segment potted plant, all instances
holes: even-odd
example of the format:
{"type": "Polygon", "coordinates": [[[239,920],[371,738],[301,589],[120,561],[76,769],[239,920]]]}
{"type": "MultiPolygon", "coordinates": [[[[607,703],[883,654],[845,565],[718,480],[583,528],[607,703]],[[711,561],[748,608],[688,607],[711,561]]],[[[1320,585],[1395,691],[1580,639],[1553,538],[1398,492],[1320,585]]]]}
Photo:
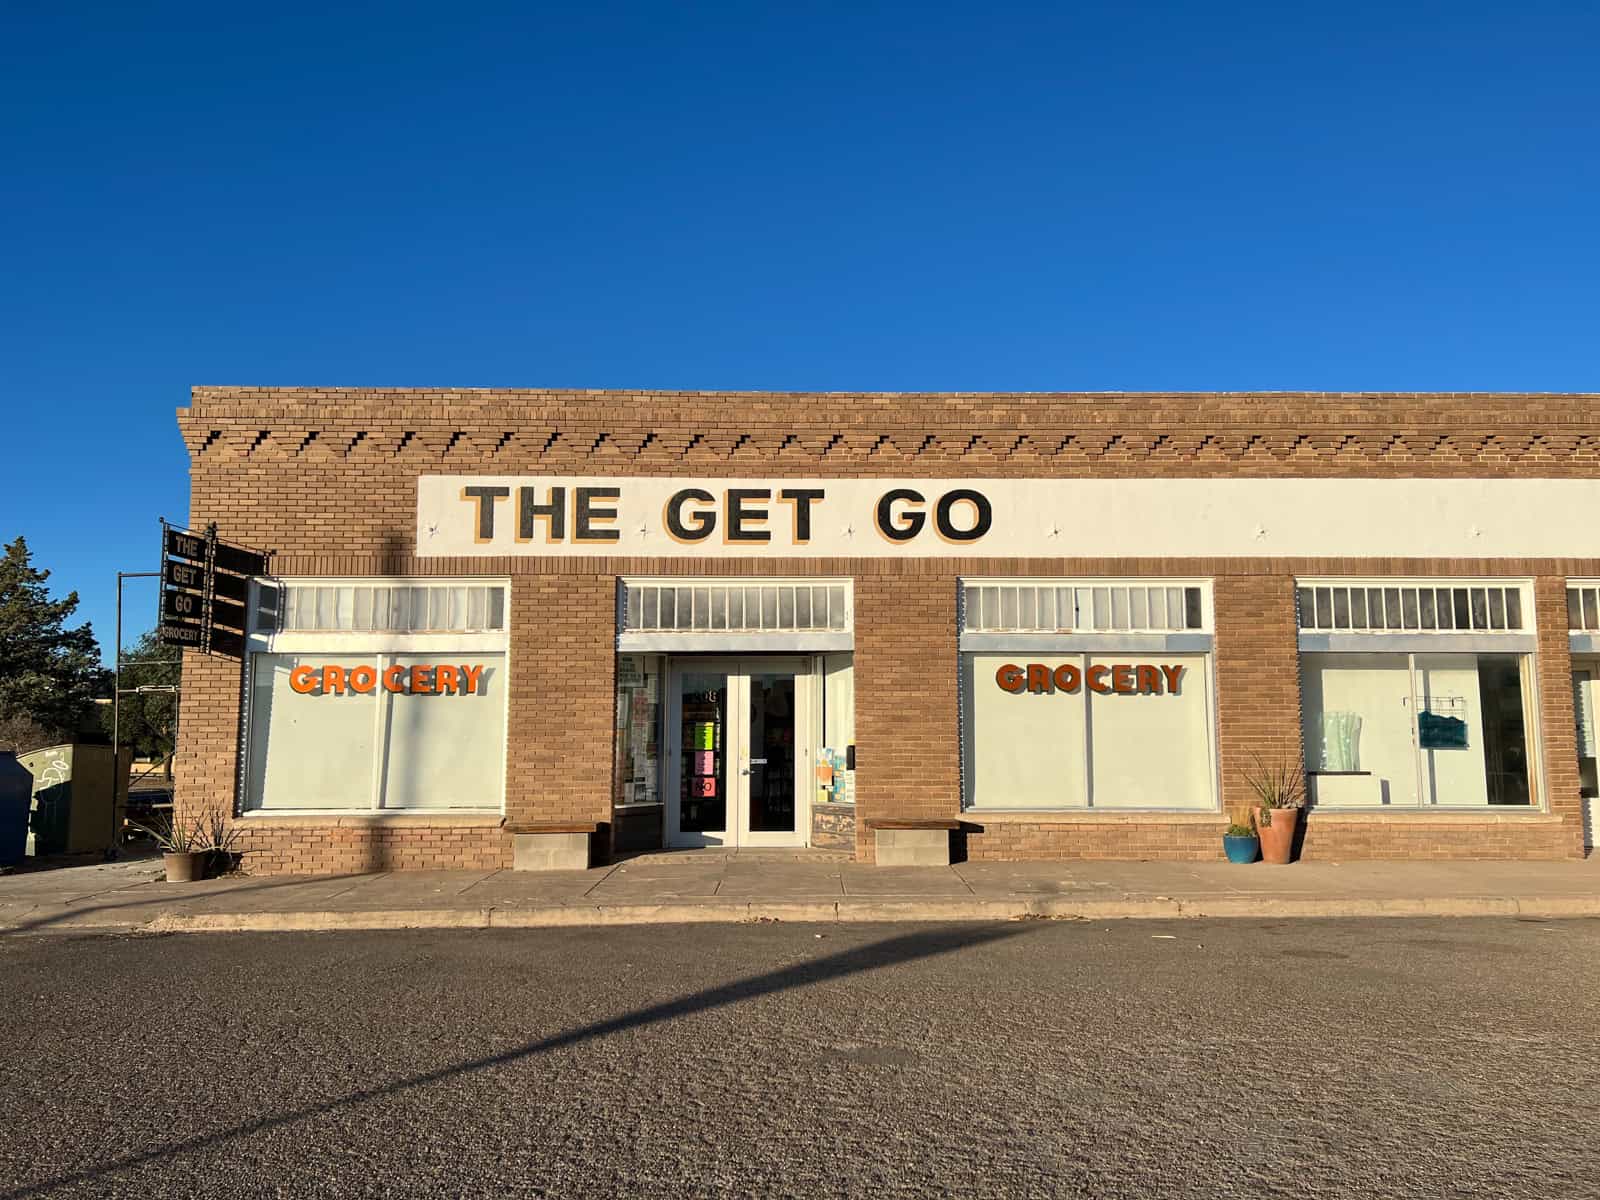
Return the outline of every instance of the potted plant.
{"type": "Polygon", "coordinates": [[[1265,862],[1280,865],[1290,863],[1294,840],[1305,799],[1305,777],[1300,762],[1281,759],[1269,765],[1258,755],[1252,755],[1253,765],[1245,771],[1246,781],[1257,797],[1256,825],[1260,838],[1262,857],[1265,862]]]}
{"type": "Polygon", "coordinates": [[[207,809],[205,820],[205,844],[202,848],[207,860],[206,874],[220,876],[233,870],[238,864],[239,854],[235,848],[238,839],[239,831],[218,808],[207,809]]]}
{"type": "Polygon", "coordinates": [[[162,853],[167,883],[188,883],[202,877],[209,847],[204,824],[199,817],[190,822],[181,822],[172,814],[162,814],[148,826],[136,826],[155,840],[162,853]]]}
{"type": "Polygon", "coordinates": [[[1237,864],[1253,864],[1260,855],[1261,842],[1254,828],[1250,825],[1234,820],[1229,825],[1223,837],[1224,849],[1228,861],[1237,864]]]}

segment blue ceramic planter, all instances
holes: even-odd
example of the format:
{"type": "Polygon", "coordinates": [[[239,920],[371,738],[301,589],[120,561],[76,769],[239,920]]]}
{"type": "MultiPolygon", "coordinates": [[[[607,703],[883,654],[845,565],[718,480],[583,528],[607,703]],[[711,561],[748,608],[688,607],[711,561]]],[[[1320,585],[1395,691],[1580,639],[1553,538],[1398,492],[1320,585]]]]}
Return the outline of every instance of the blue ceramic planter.
{"type": "Polygon", "coordinates": [[[1247,864],[1255,862],[1259,858],[1260,848],[1260,839],[1256,836],[1237,836],[1223,835],[1226,856],[1229,862],[1239,864],[1247,864]]]}

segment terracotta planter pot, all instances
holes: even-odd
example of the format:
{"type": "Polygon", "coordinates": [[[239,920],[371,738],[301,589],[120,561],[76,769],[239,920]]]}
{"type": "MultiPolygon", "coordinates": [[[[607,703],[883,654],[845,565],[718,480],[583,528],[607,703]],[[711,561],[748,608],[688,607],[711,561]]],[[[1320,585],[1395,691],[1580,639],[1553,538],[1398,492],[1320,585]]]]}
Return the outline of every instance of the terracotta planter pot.
{"type": "Polygon", "coordinates": [[[1258,813],[1257,830],[1261,842],[1262,860],[1269,864],[1285,865],[1291,861],[1294,841],[1301,814],[1299,809],[1263,809],[1258,813]],[[1271,824],[1266,823],[1269,812],[1271,824]]]}
{"type": "Polygon", "coordinates": [[[201,877],[205,854],[189,851],[188,853],[163,853],[163,858],[166,874],[166,881],[170,883],[184,883],[193,882],[201,877]]]}

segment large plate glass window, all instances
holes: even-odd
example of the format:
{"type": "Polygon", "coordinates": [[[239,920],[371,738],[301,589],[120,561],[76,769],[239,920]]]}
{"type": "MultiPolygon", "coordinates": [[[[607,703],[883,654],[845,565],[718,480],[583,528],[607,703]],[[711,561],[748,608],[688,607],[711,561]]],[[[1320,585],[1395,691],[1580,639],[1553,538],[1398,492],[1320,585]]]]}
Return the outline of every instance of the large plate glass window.
{"type": "Polygon", "coordinates": [[[614,808],[659,804],[660,753],[659,737],[662,690],[662,657],[657,655],[621,654],[617,658],[616,697],[616,747],[614,808]]]}
{"type": "Polygon", "coordinates": [[[961,721],[964,798],[967,808],[998,810],[1103,809],[1204,810],[1215,809],[1211,588],[1206,580],[1033,580],[973,579],[961,582],[961,721]]]}
{"type": "Polygon", "coordinates": [[[375,693],[346,692],[324,696],[298,692],[290,684],[297,670],[308,668],[317,672],[330,665],[349,664],[348,655],[266,654],[251,655],[250,726],[248,740],[249,808],[296,809],[327,809],[370,805],[377,759],[379,698],[375,693]]]}
{"type": "Polygon", "coordinates": [[[244,801],[246,811],[500,810],[503,805],[508,686],[505,583],[370,579],[266,581],[258,584],[249,650],[244,801]]]}
{"type": "Polygon", "coordinates": [[[853,678],[853,652],[821,655],[822,746],[818,754],[818,800],[825,803],[855,803],[855,708],[853,678]]]}
{"type": "Polygon", "coordinates": [[[1567,607],[1576,739],[1582,807],[1584,847],[1591,850],[1596,846],[1600,823],[1600,736],[1597,732],[1597,720],[1600,716],[1600,579],[1573,579],[1568,581],[1567,607]]]}
{"type": "Polygon", "coordinates": [[[1514,582],[1443,580],[1301,581],[1297,591],[1303,734],[1310,800],[1322,807],[1383,808],[1529,806],[1534,798],[1532,607],[1527,585],[1514,582]]]}

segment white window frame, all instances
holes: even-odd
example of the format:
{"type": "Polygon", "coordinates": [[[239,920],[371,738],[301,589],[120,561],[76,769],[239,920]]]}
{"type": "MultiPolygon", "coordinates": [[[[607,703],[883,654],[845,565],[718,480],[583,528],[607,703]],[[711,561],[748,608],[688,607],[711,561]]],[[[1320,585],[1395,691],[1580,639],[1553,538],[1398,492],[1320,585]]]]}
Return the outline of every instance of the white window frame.
{"type": "Polygon", "coordinates": [[[750,576],[720,577],[672,576],[625,576],[618,579],[616,598],[617,652],[622,653],[813,653],[854,651],[854,604],[853,579],[848,576],[796,576],[780,577],[750,576]],[[699,629],[673,630],[629,630],[625,612],[629,588],[646,587],[703,588],[772,587],[843,587],[845,611],[843,629],[815,630],[727,630],[699,629]]]}
{"type": "Polygon", "coordinates": [[[1436,577],[1309,576],[1295,578],[1296,628],[1299,650],[1316,652],[1389,653],[1410,649],[1423,653],[1533,653],[1537,644],[1537,621],[1532,578],[1436,577]],[[1523,619],[1522,630],[1391,629],[1375,630],[1308,630],[1301,628],[1298,614],[1299,590],[1323,588],[1389,588],[1466,589],[1483,588],[1514,589],[1519,592],[1523,619]]]}
{"type": "MultiPolygon", "coordinates": [[[[1211,798],[1209,806],[1095,806],[1091,780],[1085,783],[1086,804],[1051,808],[1014,808],[973,805],[970,791],[972,768],[963,749],[960,758],[960,794],[963,813],[1035,815],[1047,820],[1052,814],[1105,814],[1150,813],[1202,815],[1222,812],[1218,737],[1218,699],[1215,647],[1214,580],[1204,577],[962,577],[957,580],[958,628],[958,727],[964,730],[971,708],[963,656],[970,654],[1041,654],[1061,657],[1118,654],[1179,654],[1205,657],[1208,677],[1207,710],[1209,767],[1206,776],[1211,798]],[[1201,594],[1201,629],[1178,632],[968,632],[965,628],[965,588],[985,585],[1064,587],[1199,587],[1201,594]]],[[[1086,752],[1092,732],[1092,722],[1085,722],[1086,752]]]]}
{"type": "MultiPolygon", "coordinates": [[[[668,668],[668,656],[662,654],[620,651],[617,656],[626,655],[644,660],[655,667],[658,681],[657,709],[655,727],[657,754],[654,771],[657,799],[641,801],[626,800],[619,802],[616,798],[617,785],[622,765],[618,760],[620,744],[620,722],[614,731],[611,748],[612,762],[612,811],[642,811],[665,808],[665,786],[666,764],[664,726],[666,715],[668,668]]],[[[615,711],[617,686],[614,677],[612,697],[613,712],[615,711]]]]}
{"type": "MultiPolygon", "coordinates": [[[[1324,587],[1406,588],[1517,588],[1521,595],[1523,630],[1476,631],[1409,629],[1330,632],[1301,630],[1296,612],[1298,653],[1405,656],[1408,674],[1413,766],[1418,803],[1411,805],[1365,806],[1316,803],[1311,806],[1320,811],[1370,814],[1376,817],[1449,812],[1492,814],[1549,812],[1543,776],[1542,714],[1537,651],[1537,613],[1531,577],[1373,576],[1315,576],[1295,578],[1296,606],[1300,589],[1324,587]],[[1418,724],[1416,658],[1420,654],[1510,654],[1526,659],[1520,667],[1524,691],[1524,734],[1528,745],[1529,806],[1495,806],[1484,804],[1440,805],[1421,802],[1425,791],[1418,724]]],[[[1297,681],[1304,705],[1304,664],[1297,663],[1297,681]]]]}
{"type": "MultiPolygon", "coordinates": [[[[300,816],[363,817],[418,815],[504,815],[508,764],[511,661],[511,580],[502,576],[355,577],[263,576],[250,581],[235,811],[241,818],[266,820],[300,816]],[[500,654],[506,677],[501,696],[502,735],[500,753],[498,804],[478,807],[382,807],[385,740],[375,732],[375,759],[369,804],[364,807],[301,809],[251,807],[250,757],[257,654],[369,654],[375,656],[471,653],[475,652],[500,654]],[[259,621],[261,586],[459,586],[465,583],[504,587],[504,628],[495,631],[421,634],[363,631],[283,631],[262,627],[259,621]]],[[[391,703],[388,693],[379,688],[375,708],[376,731],[384,730],[391,703]]]]}
{"type": "Polygon", "coordinates": [[[960,638],[962,649],[1018,650],[1036,648],[1043,650],[1060,649],[1068,642],[1106,651],[1194,651],[1211,648],[1215,625],[1213,580],[1200,577],[1082,577],[1062,578],[1040,577],[962,577],[957,582],[957,597],[960,638]],[[1200,593],[1200,625],[1182,630],[1157,629],[1147,624],[1143,628],[1125,630],[1085,628],[1066,630],[1010,630],[968,629],[967,624],[967,590],[981,587],[1014,588],[1048,588],[1078,590],[1137,588],[1198,589],[1200,593]]]}
{"type": "MultiPolygon", "coordinates": [[[[1600,627],[1589,629],[1574,626],[1571,620],[1569,611],[1568,626],[1569,646],[1573,654],[1588,656],[1600,656],[1600,627]]],[[[1574,589],[1600,591],[1600,578],[1568,578],[1565,582],[1565,589],[1568,594],[1574,589]]]]}

